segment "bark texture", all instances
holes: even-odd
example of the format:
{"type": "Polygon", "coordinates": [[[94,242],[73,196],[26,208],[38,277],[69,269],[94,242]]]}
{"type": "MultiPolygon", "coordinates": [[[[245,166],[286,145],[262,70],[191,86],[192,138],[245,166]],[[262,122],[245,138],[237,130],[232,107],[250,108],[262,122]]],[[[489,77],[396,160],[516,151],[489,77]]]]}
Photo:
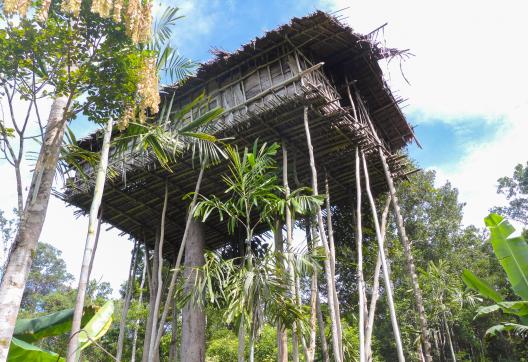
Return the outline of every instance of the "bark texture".
{"type": "MultiPolygon", "coordinates": [[[[189,301],[182,311],[181,361],[192,362],[203,362],[205,359],[205,313],[202,307],[189,301]]],[[[188,240],[185,252],[185,277],[186,283],[185,288],[187,293],[194,287],[194,279],[193,275],[196,271],[192,269],[201,266],[205,264],[204,253],[205,242],[204,237],[203,224],[193,219],[192,219],[189,225],[188,240]]]]}
{"type": "Polygon", "coordinates": [[[65,96],[60,96],[55,99],[51,107],[45,135],[33,176],[24,211],[21,218],[19,226],[0,286],[0,362],[6,361],[9,348],[27,278],[36,249],[45,218],[57,163],[66,125],[65,110],[69,104],[69,99],[65,96]]]}

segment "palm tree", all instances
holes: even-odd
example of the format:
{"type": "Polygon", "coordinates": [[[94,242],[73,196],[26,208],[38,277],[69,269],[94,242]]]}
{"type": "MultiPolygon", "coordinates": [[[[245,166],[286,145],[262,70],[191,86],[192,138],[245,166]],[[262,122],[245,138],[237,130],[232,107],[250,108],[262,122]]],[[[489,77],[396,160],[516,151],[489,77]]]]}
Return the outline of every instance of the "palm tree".
{"type": "MultiPolygon", "coordinates": [[[[197,99],[171,118],[172,104],[172,99],[163,105],[158,121],[154,124],[141,122],[141,113],[139,122],[131,122],[123,133],[115,142],[116,157],[131,152],[143,152],[152,150],[161,166],[170,170],[170,163],[175,161],[176,157],[190,144],[200,145],[200,151],[204,143],[214,142],[216,138],[200,131],[208,124],[215,119],[223,110],[217,109],[208,112],[193,122],[187,123],[183,121],[184,115],[194,107],[204,101],[203,96],[197,99]]],[[[93,256],[96,218],[100,207],[107,174],[108,162],[112,132],[113,120],[109,119],[106,124],[90,213],[88,231],[82,265],[71,335],[68,350],[68,360],[73,362],[78,346],[78,333],[86,289],[89,278],[89,263],[93,256]]],[[[147,49],[154,51],[158,56],[156,63],[158,72],[167,73],[171,78],[179,77],[185,77],[189,74],[190,63],[182,59],[170,45],[170,38],[172,34],[172,27],[177,19],[177,8],[168,7],[155,25],[154,35],[151,41],[146,45],[147,49]]],[[[167,199],[165,200],[161,231],[159,253],[162,254],[164,223],[167,199]]],[[[159,307],[161,296],[161,286],[159,286],[154,305],[159,307]]],[[[162,267],[162,259],[160,256],[157,273],[159,280],[162,267]]],[[[155,337],[149,347],[149,355],[153,354],[155,337]]],[[[157,324],[157,313],[159,308],[155,307],[154,320],[157,324]]],[[[207,151],[215,148],[205,147],[207,151]]],[[[153,330],[157,329],[155,323],[153,330]]],[[[144,47],[140,43],[138,47],[144,47]]],[[[183,78],[177,79],[182,82],[183,78]]]]}
{"type": "MultiPolygon", "coordinates": [[[[262,278],[258,279],[259,275],[269,274],[269,265],[258,259],[258,267],[254,261],[254,257],[251,245],[256,228],[265,224],[273,228],[277,216],[285,217],[287,211],[292,212],[304,213],[321,204],[321,199],[307,194],[308,189],[299,189],[288,194],[284,187],[279,185],[276,173],[276,163],[275,156],[279,148],[278,144],[274,143],[269,146],[265,143],[259,146],[257,140],[253,145],[251,153],[246,146],[241,154],[237,147],[225,146],[229,159],[228,174],[221,177],[226,187],[226,199],[221,199],[215,195],[208,197],[200,195],[200,200],[196,205],[194,215],[205,221],[213,211],[218,212],[220,220],[226,218],[229,233],[233,234],[236,228],[241,227],[245,232],[245,253],[236,280],[244,282],[232,284],[241,286],[241,290],[234,292],[240,298],[236,303],[237,308],[229,307],[235,311],[231,313],[239,318],[239,338],[238,361],[244,361],[245,341],[245,330],[247,325],[250,331],[249,344],[251,362],[253,357],[254,338],[260,324],[261,316],[257,308],[267,298],[262,295],[271,296],[281,288],[271,290],[267,287],[269,280],[262,278]]],[[[287,290],[280,290],[283,299],[287,290]]],[[[290,280],[286,277],[281,276],[282,280],[290,280]]],[[[281,265],[276,263],[277,268],[281,265]]]]}

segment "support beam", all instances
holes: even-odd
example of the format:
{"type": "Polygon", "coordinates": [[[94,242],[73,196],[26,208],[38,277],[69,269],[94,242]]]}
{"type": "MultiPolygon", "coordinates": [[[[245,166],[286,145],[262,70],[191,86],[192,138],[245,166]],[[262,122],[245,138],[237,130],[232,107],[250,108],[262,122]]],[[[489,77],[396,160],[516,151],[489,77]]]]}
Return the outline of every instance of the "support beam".
{"type": "Polygon", "coordinates": [[[431,346],[429,340],[427,322],[424,308],[422,295],[417,276],[414,263],[409,241],[406,232],[403,221],[393,180],[385,157],[382,150],[380,148],[379,153],[383,166],[392,201],[393,209],[400,238],[403,247],[407,265],[408,272],[410,277],[418,313],[424,356],[426,362],[432,362],[431,351],[431,346]]]}
{"type": "MultiPolygon", "coordinates": [[[[205,312],[201,306],[196,303],[190,302],[182,309],[182,329],[180,359],[187,362],[203,362],[205,359],[205,312]]],[[[189,225],[188,241],[185,250],[185,289],[186,293],[192,289],[194,284],[194,278],[193,274],[196,272],[193,268],[201,266],[205,264],[204,253],[205,241],[203,228],[203,224],[193,219],[192,219],[189,225]]]]}
{"type": "MultiPolygon", "coordinates": [[[[339,338],[338,326],[336,320],[336,314],[334,300],[333,298],[335,285],[332,276],[330,261],[330,252],[328,243],[325,232],[321,209],[318,205],[316,209],[319,236],[319,240],[321,240],[325,251],[325,255],[324,268],[327,281],[328,297],[328,305],[330,314],[331,326],[332,342],[334,354],[334,360],[337,362],[342,362],[342,352],[340,348],[341,344],[339,338]]],[[[312,176],[312,187],[314,196],[318,196],[318,191],[317,170],[315,164],[315,160],[308,119],[308,107],[304,107],[304,124],[312,176]]]]}
{"type": "Polygon", "coordinates": [[[389,306],[390,317],[397,349],[398,357],[399,362],[404,362],[405,358],[403,352],[403,348],[401,340],[400,333],[395,310],[390,275],[385,254],[383,236],[382,236],[375,202],[370,189],[369,175],[366,160],[364,155],[361,151],[361,155],[365,180],[365,187],[371,208],[375,229],[382,266],[386,293],[389,306]]]}

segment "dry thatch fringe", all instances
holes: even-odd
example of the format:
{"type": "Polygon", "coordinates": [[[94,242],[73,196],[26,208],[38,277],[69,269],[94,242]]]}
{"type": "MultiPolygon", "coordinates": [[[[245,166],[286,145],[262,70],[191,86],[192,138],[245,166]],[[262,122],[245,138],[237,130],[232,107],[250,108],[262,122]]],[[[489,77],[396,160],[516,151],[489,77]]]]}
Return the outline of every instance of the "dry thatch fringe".
{"type": "Polygon", "coordinates": [[[91,12],[95,14],[99,14],[102,18],[109,18],[113,7],[113,1],[111,0],[92,0],[91,12]]]}

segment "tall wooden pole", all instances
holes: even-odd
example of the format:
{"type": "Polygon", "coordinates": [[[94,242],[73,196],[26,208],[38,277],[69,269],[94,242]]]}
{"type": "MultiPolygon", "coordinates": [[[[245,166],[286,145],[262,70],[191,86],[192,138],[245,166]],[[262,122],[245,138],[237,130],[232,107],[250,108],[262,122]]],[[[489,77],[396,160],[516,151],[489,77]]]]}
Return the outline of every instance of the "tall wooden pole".
{"type": "MultiPolygon", "coordinates": [[[[283,160],[282,171],[283,185],[286,199],[289,199],[290,191],[288,180],[288,154],[286,142],[283,139],[282,144],[282,152],[283,160]]],[[[286,223],[286,246],[287,252],[291,252],[293,238],[292,217],[290,208],[286,207],[285,213],[286,223]]],[[[296,324],[294,324],[292,328],[292,358],[293,362],[299,362],[299,332],[296,324]]],[[[297,300],[295,282],[294,270],[288,262],[288,268],[290,269],[291,283],[290,288],[295,300],[297,300]]]]}
{"type": "MultiPolygon", "coordinates": [[[[340,349],[340,345],[338,329],[336,318],[336,314],[333,295],[335,287],[330,262],[330,252],[328,242],[325,233],[321,209],[318,205],[316,211],[317,220],[320,239],[322,242],[325,252],[324,268],[327,281],[328,301],[328,305],[330,314],[331,326],[332,342],[334,354],[334,358],[336,362],[342,362],[342,352],[340,349]]],[[[315,164],[315,161],[308,120],[308,107],[304,107],[304,123],[312,177],[312,187],[314,196],[318,196],[318,189],[317,172],[315,164]]]]}
{"type": "Polygon", "coordinates": [[[362,241],[362,210],[361,212],[362,195],[360,175],[361,164],[359,154],[359,147],[356,146],[355,153],[355,161],[356,167],[355,171],[356,185],[356,238],[357,260],[357,270],[359,301],[359,352],[360,362],[365,362],[366,358],[365,349],[365,314],[366,302],[364,296],[365,296],[364,289],[363,264],[362,241]]]}
{"type": "MultiPolygon", "coordinates": [[[[340,346],[339,347],[341,352],[343,353],[342,338],[342,329],[340,317],[340,306],[336,288],[335,285],[336,276],[335,271],[335,248],[332,218],[330,196],[330,192],[328,179],[328,175],[325,171],[325,199],[327,218],[327,224],[328,240],[330,252],[330,261],[332,272],[332,280],[334,280],[334,287],[333,294],[336,316],[336,320],[339,337],[340,346]]],[[[341,358],[344,359],[344,355],[342,354],[341,358]]]]}
{"type": "MultiPolygon", "coordinates": [[[[277,339],[278,351],[277,362],[288,362],[288,348],[287,333],[280,319],[277,323],[277,339]]],[[[282,225],[281,221],[277,218],[275,225],[274,235],[275,249],[276,251],[281,252],[284,250],[283,246],[282,225]]]]}
{"type": "Polygon", "coordinates": [[[130,305],[131,299],[134,292],[134,285],[136,270],[137,260],[139,253],[139,244],[138,240],[135,240],[134,247],[130,264],[129,274],[127,284],[121,317],[119,328],[118,342],[117,345],[116,360],[117,362],[121,361],[122,356],[123,352],[124,342],[126,323],[126,319],[130,305]]]}
{"type": "Polygon", "coordinates": [[[194,192],[187,216],[184,232],[172,274],[162,315],[158,324],[158,329],[156,333],[155,349],[159,349],[159,348],[164,331],[164,326],[171,305],[175,290],[177,278],[180,268],[181,262],[187,241],[187,236],[189,232],[190,225],[193,218],[194,209],[196,204],[207,161],[206,159],[201,166],[194,192]]]}
{"type": "Polygon", "coordinates": [[[156,347],[156,336],[159,312],[161,301],[163,285],[162,270],[163,272],[163,248],[165,236],[165,230],[166,216],[168,204],[168,181],[166,178],[165,183],[164,203],[162,209],[158,253],[157,257],[158,259],[157,280],[157,287],[154,305],[152,321],[153,321],[152,328],[152,334],[149,345],[149,354],[148,352],[149,361],[157,360],[159,355],[159,351],[156,347]]]}
{"type": "Polygon", "coordinates": [[[79,344],[79,334],[86,293],[88,286],[90,274],[90,268],[95,244],[99,210],[102,200],[107,173],[110,144],[112,134],[113,120],[107,121],[104,133],[99,165],[97,170],[93,196],[90,209],[88,229],[85,243],[85,247],[82,261],[76,300],[69,343],[68,342],[67,362],[74,362],[78,360],[80,355],[79,344]]]}
{"type": "Polygon", "coordinates": [[[398,323],[397,320],[392,291],[392,287],[385,254],[382,236],[375,203],[370,187],[369,175],[366,160],[364,154],[361,152],[365,181],[365,186],[371,207],[375,227],[376,235],[378,242],[378,247],[381,258],[382,268],[383,269],[384,281],[389,307],[390,317],[397,349],[398,359],[401,362],[405,361],[398,323]]]}
{"type": "Polygon", "coordinates": [[[432,361],[431,352],[431,346],[429,340],[427,323],[421,290],[419,285],[409,241],[405,229],[392,176],[386,159],[381,148],[379,148],[379,154],[383,167],[392,200],[393,209],[400,238],[403,247],[407,265],[408,272],[410,277],[418,313],[425,361],[430,362],[432,361]]]}
{"type": "MultiPolygon", "coordinates": [[[[377,301],[379,297],[379,277],[381,270],[381,257],[379,251],[378,252],[373,279],[372,294],[368,310],[368,314],[367,323],[365,331],[365,350],[366,358],[367,362],[372,361],[372,354],[371,345],[372,335],[374,324],[374,320],[376,308],[377,301]]],[[[382,214],[381,227],[381,235],[384,241],[385,239],[387,220],[391,199],[389,195],[382,214]]],[[[389,274],[390,272],[390,266],[389,268],[389,274]]]]}

